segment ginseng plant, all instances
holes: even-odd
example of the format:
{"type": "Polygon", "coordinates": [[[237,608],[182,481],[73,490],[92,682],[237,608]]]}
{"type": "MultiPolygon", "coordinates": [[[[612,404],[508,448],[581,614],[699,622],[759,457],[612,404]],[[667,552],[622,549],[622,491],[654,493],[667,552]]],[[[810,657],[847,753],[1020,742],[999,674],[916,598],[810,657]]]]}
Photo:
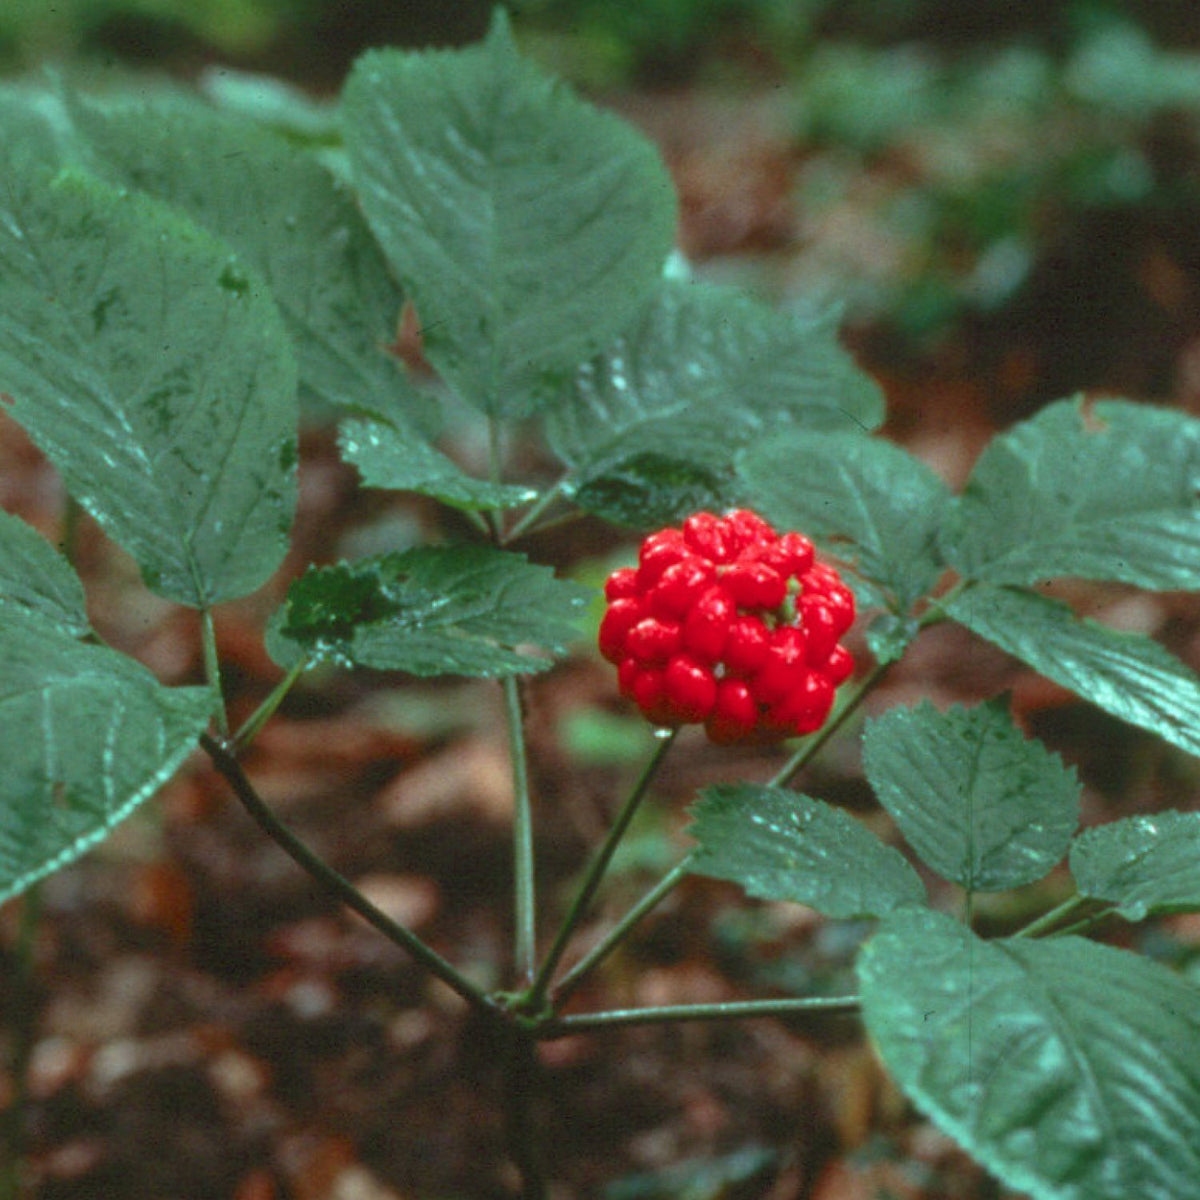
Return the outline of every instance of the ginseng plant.
{"type": "Polygon", "coordinates": [[[859,723],[865,775],[903,850],[842,809],[793,788],[793,780],[928,626],[952,621],[1092,704],[1190,754],[1200,753],[1200,679],[1154,639],[1087,620],[1038,588],[1062,576],[1166,591],[1200,588],[1200,423],[1179,412],[1124,400],[1062,400],[994,438],[957,496],[918,459],[879,435],[881,392],[837,345],[835,313],[774,310],[747,295],[692,280],[672,253],[676,199],[655,149],[616,117],[592,108],[520,55],[501,12],[484,43],[453,52],[370,51],[355,65],[334,113],[280,102],[251,111],[170,88],[88,97],[61,87],[11,87],[0,95],[5,160],[0,189],[0,384],[6,408],[59,472],[68,493],[136,561],[148,590],[200,613],[206,679],[171,688],[92,632],[82,584],[67,557],[15,515],[0,518],[0,897],[14,897],[85,852],[202,751],[257,821],[307,872],[460,995],[504,1062],[511,1142],[528,1198],[545,1195],[547,1171],[530,1107],[541,1042],[620,1023],[857,1012],[882,1062],[911,1102],[1005,1183],[1047,1200],[1175,1200],[1200,1195],[1200,991],[1184,973],[1086,936],[1101,921],[1200,909],[1200,813],[1171,811],[1079,830],[1080,785],[1072,768],[1020,730],[1002,695],[972,707],[897,706],[859,723]],[[299,677],[318,666],[496,678],[504,698],[514,782],[515,939],[505,987],[488,991],[312,854],[264,803],[240,758],[299,677]],[[561,915],[538,897],[521,681],[587,640],[590,590],[522,554],[530,533],[582,514],[638,534],[641,549],[610,575],[598,639],[617,690],[663,734],[561,915]],[[687,873],[736,881],[750,894],[862,923],[856,991],[600,1013],[571,1006],[577,986],[687,873]],[[308,569],[279,581],[295,507],[298,405],[339,427],[339,449],[367,487],[416,494],[442,507],[457,537],[308,569]],[[706,787],[691,807],[693,849],[596,944],[575,938],[620,838],[678,736],[781,746],[773,779],[706,787]],[[240,729],[228,723],[212,611],[272,582],[287,593],[263,633],[281,680],[240,729]],[[974,929],[974,898],[1043,881],[1062,861],[1052,909],[987,938],[974,929]],[[485,429],[487,469],[468,471],[442,433],[450,399],[485,429]],[[435,378],[412,373],[394,350],[400,313],[411,311],[435,378]],[[925,879],[956,884],[954,912],[934,906],[925,879]],[[857,619],[864,648],[856,665],[841,640],[857,619]]]}

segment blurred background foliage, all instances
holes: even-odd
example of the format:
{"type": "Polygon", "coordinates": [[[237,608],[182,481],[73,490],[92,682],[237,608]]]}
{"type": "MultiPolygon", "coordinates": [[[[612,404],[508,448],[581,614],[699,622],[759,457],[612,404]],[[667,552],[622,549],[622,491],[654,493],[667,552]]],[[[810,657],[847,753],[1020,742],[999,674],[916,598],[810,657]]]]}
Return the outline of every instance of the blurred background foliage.
{"type": "MultiPolygon", "coordinates": [[[[712,0],[514,0],[516,27],[526,50],[586,91],[620,107],[630,94],[652,98],[628,114],[639,120],[661,99],[695,94],[754,97],[762,119],[724,179],[701,181],[701,189],[753,187],[773,171],[768,200],[784,211],[733,236],[688,235],[688,179],[682,179],[686,253],[707,270],[788,303],[833,297],[846,306],[850,337],[872,368],[904,370],[951,354],[955,371],[991,381],[1007,417],[1078,388],[1106,388],[1190,403],[1200,388],[1200,14],[1193,0],[1083,0],[1049,5],[1026,0],[712,0]],[[765,138],[767,162],[749,160],[765,138]]],[[[50,62],[118,80],[126,66],[205,80],[212,98],[261,119],[328,136],[335,126],[266,78],[279,78],[318,98],[335,94],[353,58],[369,45],[460,44],[482,35],[491,0],[44,0],[5,0],[0,6],[0,62],[12,76],[50,62]]],[[[711,132],[738,121],[721,108],[711,132]]],[[[662,127],[643,119],[662,143],[662,127]]]]}

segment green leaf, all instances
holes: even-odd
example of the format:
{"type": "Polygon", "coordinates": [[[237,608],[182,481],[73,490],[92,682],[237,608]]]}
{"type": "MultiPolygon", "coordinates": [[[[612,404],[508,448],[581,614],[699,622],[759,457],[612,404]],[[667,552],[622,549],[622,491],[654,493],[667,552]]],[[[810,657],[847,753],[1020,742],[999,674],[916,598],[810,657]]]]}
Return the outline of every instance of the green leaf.
{"type": "Polygon", "coordinates": [[[861,953],[858,966],[866,1025],[886,1066],[917,1105],[1005,1184],[1041,1200],[1127,1200],[1134,1196],[1168,1200],[1193,1195],[1200,1175],[1200,990],[1161,966],[1134,955],[1074,937],[985,942],[942,913],[909,910],[889,918],[861,953]]]}
{"type": "Polygon", "coordinates": [[[871,428],[883,419],[881,392],[837,343],[836,312],[779,311],[730,288],[665,280],[643,315],[602,354],[586,364],[547,415],[547,437],[554,451],[570,467],[577,500],[636,474],[647,475],[646,494],[662,510],[661,495],[672,477],[700,477],[715,481],[709,486],[726,488],[735,451],[744,444],[776,436],[781,426],[794,423],[811,428],[871,428]],[[649,455],[653,470],[643,469],[649,455]]]}
{"type": "Polygon", "coordinates": [[[843,811],[818,800],[782,788],[750,785],[721,785],[705,789],[691,810],[694,820],[688,831],[700,843],[689,864],[695,873],[740,883],[752,897],[801,903],[834,918],[880,916],[904,906],[926,904],[925,886],[903,856],[843,811]]]}
{"type": "Polygon", "coordinates": [[[913,708],[896,707],[865,725],[863,751],[867,779],[909,843],[932,870],[972,891],[997,891],[1022,886],[1045,876],[1063,857],[1078,824],[1081,787],[1074,772],[1040,743],[1026,739],[1013,723],[1003,698],[968,709],[955,706],[941,713],[926,701],[913,708]]]}
{"type": "Polygon", "coordinates": [[[869,650],[880,665],[898,661],[919,633],[921,628],[918,618],[905,617],[889,612],[884,612],[877,615],[866,630],[866,640],[869,650]]]}
{"type": "Polygon", "coordinates": [[[45,87],[32,86],[29,82],[0,82],[0,129],[4,130],[3,156],[9,170],[56,169],[78,153],[77,139],[60,98],[45,87]]]}
{"type": "Polygon", "coordinates": [[[262,286],[223,245],[155,201],[70,174],[48,183],[40,174],[9,175],[0,185],[0,388],[16,399],[12,412],[63,475],[68,489],[137,560],[149,587],[170,599],[202,608],[253,591],[269,577],[286,550],[295,494],[295,370],[279,316],[262,286]]]}
{"type": "Polygon", "coordinates": [[[0,779],[0,902],[80,856],[174,774],[207,724],[214,704],[211,692],[201,688],[169,689],[160,686],[142,666],[111,649],[82,643],[33,612],[9,606],[0,625],[0,779]]]}
{"type": "Polygon", "coordinates": [[[358,467],[364,486],[412,491],[431,496],[452,507],[467,510],[492,510],[519,506],[536,498],[536,491],[525,486],[496,484],[470,476],[413,430],[392,421],[356,420],[343,423],[340,429],[339,444],[343,459],[358,467]]]}
{"type": "Polygon", "coordinates": [[[582,618],[590,590],[555,578],[550,568],[530,564],[523,556],[480,545],[431,546],[310,570],[290,588],[279,635],[301,647],[312,660],[331,659],[345,666],[358,665],[425,676],[448,674],[492,677],[539,671],[551,666],[550,660],[530,652],[530,644],[558,653],[577,635],[576,623],[582,618]]]}
{"type": "Polygon", "coordinates": [[[377,49],[358,59],[344,92],[345,139],[366,217],[421,315],[427,357],[462,397],[495,418],[529,415],[548,398],[547,386],[599,351],[634,316],[652,291],[674,239],[675,198],[669,177],[652,145],[623,121],[590,107],[518,54],[500,10],[486,42],[463,50],[414,53],[377,49]]]}
{"type": "Polygon", "coordinates": [[[629,457],[607,472],[571,490],[576,504],[584,510],[613,523],[640,530],[678,523],[700,510],[724,508],[732,499],[734,482],[731,472],[708,468],[664,454],[648,452],[629,457]]]}
{"type": "Polygon", "coordinates": [[[314,143],[331,144],[338,142],[340,133],[334,104],[316,99],[303,89],[272,76],[236,70],[225,64],[207,69],[199,82],[204,93],[216,107],[239,118],[243,125],[248,120],[286,134],[292,138],[314,143]]]}
{"type": "Polygon", "coordinates": [[[1181,412],[1120,401],[1103,401],[1085,408],[1080,399],[1055,403],[992,441],[981,456],[958,503],[944,543],[948,559],[964,576],[996,583],[1031,584],[1055,575],[1127,582],[1148,588],[1200,589],[1200,421],[1181,412]]]}
{"type": "Polygon", "coordinates": [[[1084,831],[1071,846],[1070,866],[1081,895],[1115,904],[1118,914],[1130,921],[1139,921],[1154,913],[1177,911],[1200,911],[1200,812],[1164,811],[1153,815],[1130,817],[1084,831]]]}
{"type": "Polygon", "coordinates": [[[415,393],[388,347],[395,343],[403,295],[347,188],[335,180],[312,155],[242,119],[221,114],[200,103],[163,100],[154,103],[76,104],[74,114],[77,127],[85,134],[100,168],[116,183],[144,191],[185,211],[192,219],[227,242],[266,280],[292,335],[303,385],[324,404],[390,415],[402,408],[412,418],[432,404],[415,393]]]}
{"type": "Polygon", "coordinates": [[[0,614],[9,606],[16,605],[47,618],[56,627],[73,636],[84,636],[90,628],[85,606],[85,596],[81,582],[67,561],[38,532],[25,522],[5,512],[0,512],[0,614]]]}
{"type": "Polygon", "coordinates": [[[1117,717],[1154,733],[1190,753],[1200,755],[1200,678],[1159,644],[1146,636],[1115,631],[1092,621],[1077,618],[1065,604],[1023,590],[978,584],[947,600],[943,606],[948,615],[1049,678],[1117,717]]]}
{"type": "Polygon", "coordinates": [[[887,606],[902,615],[933,588],[944,567],[935,540],[950,497],[945,485],[928,467],[894,444],[850,433],[784,431],[751,444],[738,458],[738,468],[749,503],[780,528],[797,529],[829,545],[865,579],[877,585],[887,606]]]}

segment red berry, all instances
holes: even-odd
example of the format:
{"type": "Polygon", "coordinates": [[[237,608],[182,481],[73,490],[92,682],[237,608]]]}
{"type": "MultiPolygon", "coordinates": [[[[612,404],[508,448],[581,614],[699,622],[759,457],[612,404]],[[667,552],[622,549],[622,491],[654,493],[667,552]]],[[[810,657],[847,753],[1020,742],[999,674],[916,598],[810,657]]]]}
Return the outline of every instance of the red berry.
{"type": "Polygon", "coordinates": [[[769,632],[759,617],[743,614],[730,622],[727,636],[721,657],[729,671],[744,676],[751,675],[762,667],[767,657],[771,641],[769,632]]]}
{"type": "Polygon", "coordinates": [[[683,644],[691,652],[706,662],[715,662],[721,657],[731,622],[736,612],[736,607],[732,598],[721,585],[713,585],[698,598],[684,620],[683,631],[683,644]]]}
{"type": "Polygon", "coordinates": [[[778,538],[773,528],[761,517],[750,510],[736,509],[727,513],[724,520],[728,543],[735,554],[743,554],[750,549],[775,543],[778,538]]]}
{"type": "Polygon", "coordinates": [[[627,636],[630,629],[644,617],[645,611],[641,600],[629,598],[623,598],[612,601],[600,623],[598,638],[599,649],[603,656],[611,662],[618,663],[624,654],[627,636]]]}
{"type": "Polygon", "coordinates": [[[841,620],[825,597],[805,595],[801,596],[798,604],[803,626],[808,638],[809,660],[812,665],[823,665],[832,653],[842,632],[841,620]]]}
{"type": "Polygon", "coordinates": [[[834,648],[822,670],[825,675],[834,687],[838,686],[852,675],[854,668],[854,659],[846,648],[839,644],[834,648]]]}
{"type": "Polygon", "coordinates": [[[800,686],[807,672],[805,631],[792,626],[783,626],[774,631],[764,664],[752,679],[752,692],[759,703],[772,704],[778,702],[800,686]]]}
{"type": "Polygon", "coordinates": [[[681,628],[679,623],[654,617],[647,617],[634,624],[625,637],[625,651],[642,665],[663,665],[681,646],[681,628]]]}
{"type": "Polygon", "coordinates": [[[809,671],[791,692],[771,708],[769,716],[771,720],[786,727],[794,734],[800,736],[813,732],[823,724],[832,706],[834,695],[834,687],[826,677],[817,671],[809,671]]]}
{"type": "Polygon", "coordinates": [[[655,615],[672,618],[685,616],[698,598],[712,583],[714,576],[714,567],[698,558],[687,558],[668,567],[647,594],[650,609],[655,615]]]}
{"type": "Polygon", "coordinates": [[[714,563],[723,563],[729,561],[733,556],[728,532],[722,520],[710,512],[701,512],[690,517],[683,523],[683,537],[691,548],[714,563]]]}
{"type": "Polygon", "coordinates": [[[634,598],[640,594],[640,590],[637,580],[637,570],[633,568],[621,568],[611,573],[605,583],[604,593],[607,600],[612,601],[619,599],[634,598]]]}
{"type": "Polygon", "coordinates": [[[824,594],[832,587],[839,587],[843,586],[837,572],[827,565],[822,563],[816,563],[800,576],[800,582],[805,593],[814,594],[824,594]]]}
{"type": "Polygon", "coordinates": [[[698,723],[704,721],[711,711],[716,701],[717,683],[712,671],[684,654],[674,656],[667,666],[665,674],[665,694],[680,720],[685,723],[698,723]]]}
{"type": "Polygon", "coordinates": [[[642,674],[644,669],[633,658],[624,658],[618,665],[617,677],[618,681],[618,689],[621,695],[629,699],[634,699],[634,686],[638,677],[642,674]]]}
{"type": "Polygon", "coordinates": [[[643,592],[653,586],[667,568],[693,555],[679,530],[668,529],[649,536],[643,541],[639,554],[639,566],[637,570],[637,585],[643,592]]]}
{"type": "Polygon", "coordinates": [[[841,584],[828,588],[825,594],[825,600],[835,619],[839,637],[847,631],[853,625],[856,613],[856,607],[853,593],[847,588],[841,584]]]}
{"type": "Polygon", "coordinates": [[[722,582],[740,607],[770,610],[780,606],[787,594],[786,583],[780,574],[764,563],[758,562],[738,562],[729,567],[722,576],[722,582]]]}
{"type": "Polygon", "coordinates": [[[706,730],[711,741],[725,743],[742,740],[753,735],[759,722],[759,709],[745,681],[734,679],[723,679],[717,683],[715,703],[706,723],[706,730]]]}
{"type": "Polygon", "coordinates": [[[615,570],[605,583],[607,608],[599,628],[599,651],[617,666],[618,687],[654,724],[703,724],[713,742],[769,739],[811,732],[827,720],[836,687],[853,673],[853,658],[838,641],[854,621],[854,597],[833,568],[814,562],[812,541],[795,531],[777,535],[768,523],[750,510],[734,509],[721,518],[709,512],[696,513],[679,528],[666,528],[643,539],[637,567],[615,570]]]}
{"type": "Polygon", "coordinates": [[[813,565],[814,551],[812,541],[798,533],[790,532],[784,534],[775,542],[761,546],[754,551],[753,556],[757,561],[763,562],[775,569],[784,579],[799,578],[809,572],[813,565]]]}
{"type": "Polygon", "coordinates": [[[779,552],[786,560],[787,566],[783,573],[787,576],[798,578],[811,569],[814,559],[814,547],[810,539],[796,532],[787,532],[781,538],[779,544],[779,552]]]}
{"type": "Polygon", "coordinates": [[[656,724],[664,724],[673,723],[671,708],[666,696],[665,683],[665,671],[652,669],[642,669],[634,678],[632,686],[632,699],[647,718],[656,724]]]}

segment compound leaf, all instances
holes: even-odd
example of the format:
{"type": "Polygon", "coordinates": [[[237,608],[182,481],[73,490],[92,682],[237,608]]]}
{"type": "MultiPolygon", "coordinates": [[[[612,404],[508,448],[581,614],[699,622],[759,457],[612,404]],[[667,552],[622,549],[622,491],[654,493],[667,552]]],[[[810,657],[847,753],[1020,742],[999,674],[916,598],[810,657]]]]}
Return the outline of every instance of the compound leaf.
{"type": "Polygon", "coordinates": [[[1005,700],[997,699],[970,709],[955,706],[941,713],[926,701],[913,708],[897,707],[868,722],[864,732],[864,766],[869,782],[909,843],[933,870],[970,890],[993,891],[1023,886],[1044,876],[1063,858],[1078,823],[1080,786],[1074,773],[1040,743],[1026,739],[1013,724],[1005,700]]]}
{"type": "Polygon", "coordinates": [[[149,586],[167,598],[202,608],[253,591],[267,579],[286,551],[295,493],[295,369],[281,321],[264,288],[222,244],[158,202],[69,173],[54,180],[29,172],[8,176],[0,187],[0,389],[14,398],[13,413],[62,474],[69,490],[136,559],[149,586]]]}
{"type": "Polygon", "coordinates": [[[480,545],[429,546],[311,570],[290,587],[277,638],[294,644],[313,661],[328,658],[342,665],[398,670],[421,676],[452,674],[486,677],[532,672],[548,668],[550,660],[529,650],[531,645],[558,652],[577,635],[576,627],[590,593],[587,588],[557,579],[549,568],[531,564],[522,556],[480,545]]]}
{"type": "Polygon", "coordinates": [[[0,756],[5,764],[0,776],[0,902],[81,855],[172,776],[194,745],[213,711],[213,695],[205,688],[164,689],[136,662],[112,650],[80,642],[36,613],[8,605],[0,622],[0,756]]]}
{"type": "Polygon", "coordinates": [[[957,506],[944,544],[948,558],[964,576],[996,583],[1030,584],[1056,575],[1128,582],[1145,588],[1192,589],[1200,587],[1200,422],[1186,413],[1121,401],[1102,401],[1085,408],[1081,400],[1057,402],[993,440],[978,460],[957,506]]]}
{"type": "Polygon", "coordinates": [[[47,618],[54,626],[73,636],[83,636],[90,628],[85,606],[85,596],[81,582],[67,561],[32,526],[10,514],[0,511],[0,614],[10,605],[16,605],[47,618]]]}
{"type": "Polygon", "coordinates": [[[752,897],[801,903],[835,918],[881,916],[903,906],[927,903],[924,885],[904,857],[843,811],[808,796],[777,787],[746,785],[721,785],[705,789],[691,811],[694,819],[689,831],[699,844],[689,863],[695,873],[738,882],[752,897]]]}
{"type": "Polygon", "coordinates": [[[1167,1200],[1192,1194],[1200,1171],[1200,990],[1164,967],[1127,952],[1071,936],[986,942],[943,913],[910,910],[890,916],[860,954],[858,967],[866,1025],[884,1062],[909,1098],[1005,1184],[1041,1200],[1125,1200],[1132,1195],[1167,1200]]]}
{"type": "Polygon", "coordinates": [[[951,495],[933,471],[895,444],[851,433],[788,430],[754,441],[738,456],[738,470],[748,502],[780,528],[797,529],[828,544],[880,593],[880,600],[901,616],[933,587],[944,568],[937,546],[937,532],[951,495]]]}
{"type": "Polygon", "coordinates": [[[1200,754],[1200,680],[1188,667],[1147,636],[1116,631],[1090,620],[1077,618],[1065,604],[1021,589],[978,584],[947,600],[943,606],[948,615],[1036,670],[1118,718],[1145,729],[1194,754],[1200,754]]]}
{"type": "Polygon", "coordinates": [[[1072,844],[1069,863],[1080,894],[1115,905],[1118,913],[1129,921],[1138,921],[1154,913],[1174,911],[1200,911],[1200,812],[1165,811],[1151,815],[1129,817],[1084,831],[1072,844]]]}
{"type": "Polygon", "coordinates": [[[343,94],[346,145],[365,214],[390,261],[414,299],[423,324],[424,348],[431,361],[463,398],[496,418],[529,415],[549,399],[549,387],[603,347],[638,312],[660,274],[674,237],[675,201],[671,182],[653,146],[617,117],[595,110],[519,55],[500,10],[485,42],[465,49],[408,53],[388,49],[369,52],[358,60],[343,94]]]}

